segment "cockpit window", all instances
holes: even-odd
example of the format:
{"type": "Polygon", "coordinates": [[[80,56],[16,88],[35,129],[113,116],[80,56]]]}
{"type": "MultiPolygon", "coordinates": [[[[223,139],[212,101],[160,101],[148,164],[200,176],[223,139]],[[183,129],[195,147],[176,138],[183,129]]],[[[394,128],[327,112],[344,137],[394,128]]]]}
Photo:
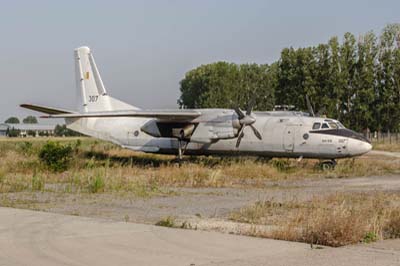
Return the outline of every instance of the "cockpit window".
{"type": "Polygon", "coordinates": [[[328,124],[327,123],[323,123],[321,128],[324,129],[329,128],[328,124]]]}
{"type": "Polygon", "coordinates": [[[320,128],[321,123],[314,123],[312,129],[315,130],[320,128]]]}
{"type": "Polygon", "coordinates": [[[328,125],[329,123],[330,128],[335,129],[339,128],[338,127],[338,125],[337,124],[333,122],[329,122],[328,125]]]}
{"type": "Polygon", "coordinates": [[[337,123],[340,129],[341,128],[345,128],[343,124],[341,122],[337,122],[337,123]]]}

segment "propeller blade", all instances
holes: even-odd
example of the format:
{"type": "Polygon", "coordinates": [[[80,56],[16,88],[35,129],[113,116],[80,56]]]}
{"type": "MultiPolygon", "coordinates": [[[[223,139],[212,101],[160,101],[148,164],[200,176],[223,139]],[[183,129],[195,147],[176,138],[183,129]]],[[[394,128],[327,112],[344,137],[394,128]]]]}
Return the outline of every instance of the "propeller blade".
{"type": "Polygon", "coordinates": [[[315,114],[309,98],[307,94],[306,95],[306,101],[308,109],[309,112],[312,117],[315,117],[315,114]]]}
{"type": "Polygon", "coordinates": [[[236,147],[237,149],[240,145],[241,139],[243,138],[244,134],[242,133],[238,138],[236,143],[236,147]]]}
{"type": "Polygon", "coordinates": [[[262,140],[262,137],[259,131],[252,125],[249,126],[252,128],[252,129],[254,133],[259,140],[262,140]]]}
{"type": "Polygon", "coordinates": [[[234,109],[238,116],[239,120],[244,118],[245,116],[241,109],[239,107],[235,107],[234,109]]]}
{"type": "Polygon", "coordinates": [[[255,93],[249,102],[248,107],[247,105],[246,115],[250,115],[254,106],[256,102],[256,98],[257,96],[255,93]]]}
{"type": "Polygon", "coordinates": [[[238,148],[240,144],[241,140],[244,136],[244,125],[240,130],[238,136],[238,138],[236,144],[236,148],[238,148]]]}

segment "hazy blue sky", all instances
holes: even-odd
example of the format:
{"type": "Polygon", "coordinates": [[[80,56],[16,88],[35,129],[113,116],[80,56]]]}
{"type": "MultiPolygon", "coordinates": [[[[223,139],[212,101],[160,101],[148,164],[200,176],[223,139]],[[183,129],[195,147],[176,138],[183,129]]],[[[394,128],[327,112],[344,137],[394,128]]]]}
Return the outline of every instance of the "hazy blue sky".
{"type": "Polygon", "coordinates": [[[0,78],[2,95],[0,99],[0,122],[11,115],[25,116],[33,113],[17,107],[21,103],[28,102],[75,109],[75,91],[73,49],[79,46],[86,45],[91,47],[106,87],[111,95],[143,108],[175,108],[179,92],[179,82],[187,71],[201,64],[222,60],[243,63],[247,62],[270,63],[277,59],[282,48],[290,46],[296,47],[312,45],[327,41],[333,35],[341,36],[348,31],[358,34],[373,30],[377,33],[388,23],[400,22],[400,0],[374,1],[361,0],[307,1],[243,1],[226,0],[172,1],[11,1],[0,0],[0,78]]]}

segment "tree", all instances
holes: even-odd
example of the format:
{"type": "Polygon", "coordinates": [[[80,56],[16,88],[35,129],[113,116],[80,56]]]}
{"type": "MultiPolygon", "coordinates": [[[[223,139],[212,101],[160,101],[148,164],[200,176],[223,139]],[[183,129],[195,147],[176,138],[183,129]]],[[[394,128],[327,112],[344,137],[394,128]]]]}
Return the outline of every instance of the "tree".
{"type": "Polygon", "coordinates": [[[20,122],[18,118],[16,117],[9,117],[5,122],[5,123],[12,124],[19,124],[20,122]]]}
{"type": "Polygon", "coordinates": [[[20,136],[20,130],[16,129],[13,126],[12,128],[8,128],[6,134],[9,137],[16,137],[20,136]]]}
{"type": "Polygon", "coordinates": [[[375,130],[377,126],[373,118],[375,108],[371,108],[371,106],[375,106],[374,101],[375,101],[376,61],[377,52],[376,37],[373,32],[369,32],[363,36],[360,36],[357,46],[357,54],[358,54],[354,79],[354,84],[355,92],[353,98],[352,123],[352,128],[359,131],[365,131],[367,128],[375,130]]]}
{"type": "Polygon", "coordinates": [[[356,62],[356,41],[354,35],[349,32],[345,33],[343,43],[340,48],[340,57],[339,62],[340,66],[339,79],[340,83],[338,85],[343,88],[340,99],[340,117],[343,124],[348,127],[352,126],[351,116],[352,118],[353,99],[356,89],[354,85],[354,81],[356,62]]]}
{"type": "Polygon", "coordinates": [[[400,104],[399,89],[396,85],[396,78],[398,81],[398,77],[395,77],[395,68],[396,54],[399,49],[398,42],[399,44],[400,24],[389,24],[384,29],[380,37],[380,40],[378,56],[379,62],[377,72],[377,106],[378,111],[377,118],[379,124],[379,128],[385,131],[389,130],[392,131],[399,131],[400,113],[399,108],[400,104]]]}
{"type": "Polygon", "coordinates": [[[251,99],[256,96],[255,108],[258,110],[269,110],[273,108],[274,102],[274,89],[276,85],[275,76],[276,70],[276,66],[249,64],[236,65],[236,64],[224,62],[218,62],[213,64],[203,65],[186,73],[185,77],[180,83],[181,96],[178,101],[181,108],[231,108],[235,106],[239,106],[244,109],[251,99]]]}
{"type": "Polygon", "coordinates": [[[287,49],[283,49],[279,62],[278,79],[278,85],[276,89],[276,96],[277,104],[284,104],[293,105],[300,110],[307,110],[305,95],[307,95],[317,103],[321,102],[317,98],[317,92],[315,76],[316,74],[316,61],[313,54],[313,47],[307,48],[300,48],[296,50],[292,48],[287,49]]]}
{"type": "Polygon", "coordinates": [[[337,36],[330,38],[327,44],[320,44],[316,46],[296,49],[292,47],[283,49],[278,61],[271,64],[246,64],[238,65],[226,62],[219,62],[201,66],[188,72],[180,84],[181,96],[178,102],[182,108],[232,107],[232,102],[244,108],[253,95],[257,95],[256,110],[271,110],[275,104],[281,105],[286,104],[295,106],[297,110],[307,110],[305,95],[309,96],[316,112],[341,121],[347,126],[358,131],[371,130],[400,131],[400,24],[388,24],[378,38],[372,31],[357,37],[347,31],[340,42],[337,36]]]}
{"type": "Polygon", "coordinates": [[[83,135],[79,133],[67,128],[66,125],[58,125],[58,123],[55,127],[54,134],[56,136],[62,136],[66,137],[75,136],[81,136],[83,135]]]}
{"type": "Polygon", "coordinates": [[[340,111],[340,103],[344,88],[343,83],[340,77],[341,68],[339,60],[340,62],[339,42],[337,37],[332,37],[328,43],[330,55],[329,62],[329,77],[327,82],[328,90],[328,94],[331,100],[327,106],[327,110],[326,115],[332,117],[340,119],[341,112],[340,111]]]}
{"type": "Polygon", "coordinates": [[[23,119],[23,123],[30,124],[37,124],[38,122],[36,117],[34,116],[27,116],[27,117],[23,119]]]}
{"type": "Polygon", "coordinates": [[[329,50],[330,48],[328,44],[320,44],[315,48],[313,52],[316,62],[316,66],[314,71],[315,87],[315,95],[308,95],[313,103],[315,112],[321,115],[325,115],[331,108],[330,104],[335,102],[332,91],[330,89],[330,57],[329,50]]]}

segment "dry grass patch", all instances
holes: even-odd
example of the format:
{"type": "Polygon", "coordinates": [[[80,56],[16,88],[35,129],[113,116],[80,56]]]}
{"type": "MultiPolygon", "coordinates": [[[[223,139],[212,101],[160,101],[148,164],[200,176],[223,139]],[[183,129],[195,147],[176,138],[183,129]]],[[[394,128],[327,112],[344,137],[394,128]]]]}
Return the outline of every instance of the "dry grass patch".
{"type": "Polygon", "coordinates": [[[379,150],[393,152],[400,152],[400,143],[395,143],[395,141],[392,142],[394,143],[389,143],[389,141],[385,141],[387,142],[377,142],[373,143],[373,149],[375,150],[379,150]]]}
{"type": "Polygon", "coordinates": [[[0,192],[5,192],[31,190],[46,190],[71,193],[80,192],[98,193],[103,192],[131,192],[141,195],[150,195],[164,187],[265,187],[267,181],[292,180],[298,180],[314,178],[340,178],[354,176],[378,175],[398,172],[400,165],[399,161],[393,160],[384,160],[368,157],[340,160],[336,170],[325,172],[316,167],[318,160],[303,160],[299,162],[293,159],[276,159],[266,162],[250,157],[230,158],[201,156],[197,157],[186,157],[181,168],[173,161],[174,156],[147,154],[139,153],[120,148],[112,144],[87,138],[61,138],[56,140],[71,146],[73,150],[71,159],[67,170],[61,173],[54,173],[48,170],[38,157],[40,150],[48,139],[15,139],[8,141],[0,140],[0,192]]]}
{"type": "Polygon", "coordinates": [[[309,201],[304,202],[295,200],[287,202],[259,202],[251,206],[242,209],[231,214],[231,220],[253,224],[272,225],[279,227],[275,230],[265,231],[253,231],[246,234],[277,239],[304,242],[337,247],[350,244],[373,241],[378,239],[395,238],[400,237],[400,212],[398,203],[400,199],[400,194],[380,193],[376,192],[374,193],[339,193],[325,197],[316,197],[309,201]]]}

